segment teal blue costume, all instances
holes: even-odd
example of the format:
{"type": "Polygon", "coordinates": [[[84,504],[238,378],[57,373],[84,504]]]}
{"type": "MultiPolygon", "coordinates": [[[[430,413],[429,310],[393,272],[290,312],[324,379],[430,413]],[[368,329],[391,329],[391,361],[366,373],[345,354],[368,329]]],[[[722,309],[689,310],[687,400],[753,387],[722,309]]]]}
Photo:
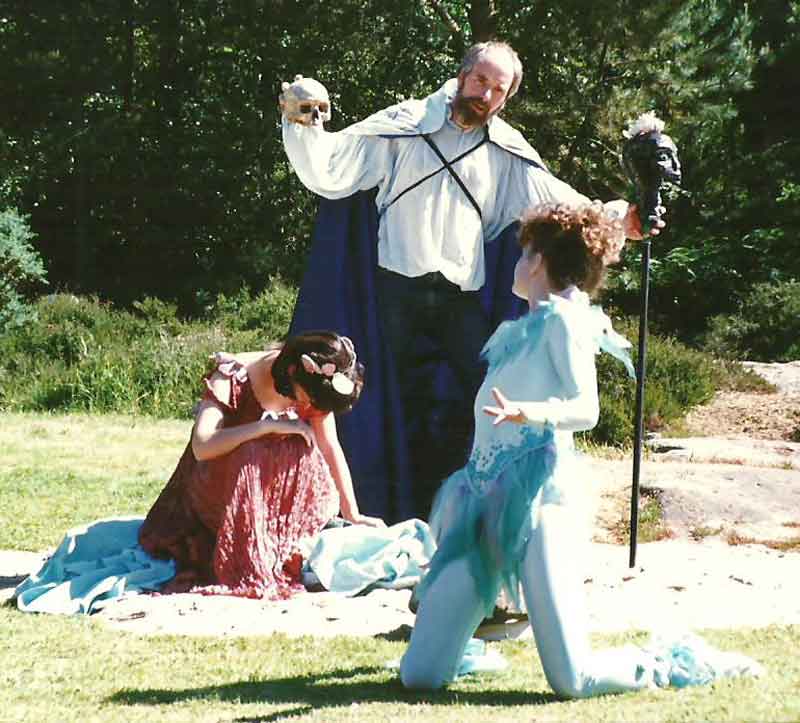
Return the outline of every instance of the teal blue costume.
{"type": "Polygon", "coordinates": [[[455,679],[471,637],[481,620],[491,613],[501,587],[515,601],[522,591],[547,681],[558,695],[573,698],[634,690],[655,685],[687,686],[727,675],[758,672],[760,666],[740,655],[714,652],[696,637],[653,648],[628,647],[604,651],[591,651],[583,599],[580,546],[587,534],[586,520],[576,512],[581,508],[582,486],[589,483],[592,474],[574,451],[572,433],[593,427],[599,414],[594,356],[603,348],[632,367],[625,349],[627,342],[613,331],[607,316],[597,307],[590,306],[586,295],[573,287],[558,296],[552,295],[522,318],[501,325],[483,349],[490,368],[475,401],[476,438],[467,465],[446,479],[435,503],[430,525],[440,544],[418,594],[420,603],[410,645],[401,663],[401,677],[406,687],[435,689],[455,679]],[[496,386],[511,400],[547,403],[546,425],[495,424],[482,407],[495,404],[490,392],[496,386]]]}

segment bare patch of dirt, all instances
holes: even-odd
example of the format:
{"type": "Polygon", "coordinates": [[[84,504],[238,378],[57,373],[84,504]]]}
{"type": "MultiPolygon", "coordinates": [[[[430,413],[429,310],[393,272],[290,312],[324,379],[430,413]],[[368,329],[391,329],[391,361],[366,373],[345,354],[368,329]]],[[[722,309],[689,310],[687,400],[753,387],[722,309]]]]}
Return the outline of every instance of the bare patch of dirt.
{"type": "Polygon", "coordinates": [[[757,374],[775,387],[776,392],[745,392],[727,391],[719,392],[709,404],[692,410],[686,418],[684,432],[685,436],[711,436],[719,438],[800,442],[800,360],[792,362],[775,363],[743,362],[744,366],[757,374]]]}
{"type": "Polygon", "coordinates": [[[684,430],[685,436],[709,436],[732,439],[754,439],[780,441],[800,441],[800,395],[780,392],[772,393],[734,392],[719,392],[708,405],[693,409],[686,417],[684,430]]]}

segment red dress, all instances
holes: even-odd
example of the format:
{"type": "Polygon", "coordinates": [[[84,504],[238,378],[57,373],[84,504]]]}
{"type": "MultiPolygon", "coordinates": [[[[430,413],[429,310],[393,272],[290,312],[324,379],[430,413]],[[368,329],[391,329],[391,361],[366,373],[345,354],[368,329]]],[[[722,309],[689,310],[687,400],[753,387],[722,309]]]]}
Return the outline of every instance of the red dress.
{"type": "MultiPolygon", "coordinates": [[[[139,532],[139,543],[151,556],[176,559],[178,575],[163,590],[167,592],[193,591],[275,599],[286,598],[303,588],[299,581],[302,561],[297,550],[300,540],[316,535],[339,510],[339,495],[327,464],[317,446],[309,447],[301,435],[267,435],[245,443],[225,455],[208,461],[196,461],[189,443],[169,481],[148,514],[139,532]]],[[[207,377],[204,399],[212,401],[223,411],[225,428],[259,420],[264,412],[254,395],[245,367],[235,362],[219,364],[217,370],[230,380],[230,400],[222,400],[214,395],[207,377]]],[[[320,411],[297,408],[298,415],[306,421],[320,411]]]]}

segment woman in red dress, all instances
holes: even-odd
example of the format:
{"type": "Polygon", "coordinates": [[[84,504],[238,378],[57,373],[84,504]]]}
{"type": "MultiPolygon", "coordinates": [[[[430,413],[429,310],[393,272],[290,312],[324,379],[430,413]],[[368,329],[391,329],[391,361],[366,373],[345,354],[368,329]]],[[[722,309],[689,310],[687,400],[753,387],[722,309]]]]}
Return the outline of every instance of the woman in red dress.
{"type": "Polygon", "coordinates": [[[334,414],[348,411],[357,400],[363,384],[363,366],[357,361],[351,340],[331,332],[310,332],[291,337],[281,348],[233,357],[222,354],[215,370],[205,378],[206,386],[189,443],[170,480],[151,509],[139,533],[139,543],[151,556],[175,558],[178,573],[165,589],[170,592],[189,590],[257,597],[284,598],[303,588],[299,581],[302,560],[298,552],[300,542],[317,534],[338,511],[349,522],[383,526],[382,520],[360,514],[347,464],[338,440],[334,414]]]}

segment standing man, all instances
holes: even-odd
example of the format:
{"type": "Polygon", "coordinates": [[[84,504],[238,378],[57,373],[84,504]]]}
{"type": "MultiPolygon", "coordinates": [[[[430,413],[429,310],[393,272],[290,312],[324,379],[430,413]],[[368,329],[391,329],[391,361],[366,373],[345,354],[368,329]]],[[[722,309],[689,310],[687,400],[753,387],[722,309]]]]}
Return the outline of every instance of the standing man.
{"type": "MultiPolygon", "coordinates": [[[[434,491],[442,477],[465,462],[471,437],[471,403],[484,375],[478,355],[492,330],[477,294],[485,282],[484,242],[495,238],[532,204],[548,201],[582,204],[589,200],[551,174],[523,136],[497,116],[518,89],[522,78],[522,65],[515,51],[503,42],[486,42],[472,46],[464,57],[457,77],[423,100],[404,101],[334,134],[322,130],[322,114],[307,115],[293,123],[284,113],[283,137],[286,154],[304,186],[327,199],[343,198],[357,192],[377,187],[378,237],[376,287],[382,333],[393,360],[410,445],[416,514],[426,516],[434,491]],[[432,355],[445,361],[455,377],[464,404],[458,415],[462,428],[461,440],[438,451],[448,459],[431,464],[430,454],[414,456],[430,438],[424,418],[431,409],[431,395],[418,372],[432,355]]],[[[638,216],[624,201],[617,201],[629,237],[640,237],[638,216]]]]}

